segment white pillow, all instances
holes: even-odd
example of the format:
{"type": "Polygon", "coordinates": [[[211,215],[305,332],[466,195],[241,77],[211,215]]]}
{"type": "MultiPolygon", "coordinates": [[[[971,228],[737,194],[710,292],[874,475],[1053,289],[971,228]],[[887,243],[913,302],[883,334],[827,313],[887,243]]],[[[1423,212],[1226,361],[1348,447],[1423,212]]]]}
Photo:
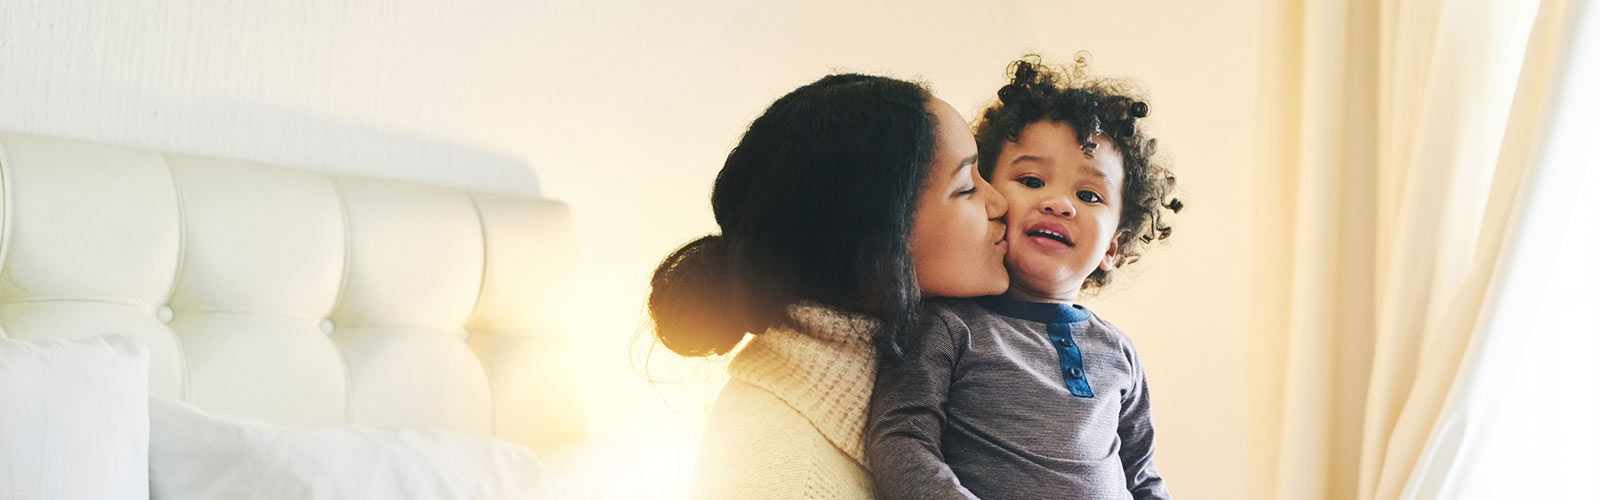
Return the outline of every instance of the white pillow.
{"type": "Polygon", "coordinates": [[[274,424],[255,419],[208,414],[186,403],[151,397],[150,495],[153,500],[212,500],[501,499],[554,498],[542,489],[546,473],[531,450],[496,438],[448,431],[403,428],[381,429],[346,426],[295,426],[274,424]]]}
{"type": "Polygon", "coordinates": [[[148,351],[137,338],[117,334],[84,339],[25,341],[0,338],[0,497],[33,500],[148,500],[147,451],[149,432],[147,410],[148,351]]]}

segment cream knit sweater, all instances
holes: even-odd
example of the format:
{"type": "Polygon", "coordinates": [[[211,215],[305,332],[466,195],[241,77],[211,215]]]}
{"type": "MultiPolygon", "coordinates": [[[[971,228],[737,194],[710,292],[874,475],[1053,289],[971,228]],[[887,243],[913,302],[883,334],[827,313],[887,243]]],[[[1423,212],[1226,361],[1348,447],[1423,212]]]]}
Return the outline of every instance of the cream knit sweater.
{"type": "Polygon", "coordinates": [[[863,441],[867,410],[875,376],[876,356],[870,340],[878,324],[873,320],[810,303],[791,306],[788,311],[794,327],[775,327],[756,337],[729,363],[730,381],[719,396],[707,426],[697,467],[693,499],[870,499],[872,488],[865,461],[863,441]]]}

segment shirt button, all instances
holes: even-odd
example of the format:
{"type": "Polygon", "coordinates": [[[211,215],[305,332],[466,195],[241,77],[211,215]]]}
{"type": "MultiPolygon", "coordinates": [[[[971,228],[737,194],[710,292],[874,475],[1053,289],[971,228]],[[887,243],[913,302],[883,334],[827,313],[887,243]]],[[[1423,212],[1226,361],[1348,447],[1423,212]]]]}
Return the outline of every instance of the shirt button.
{"type": "Polygon", "coordinates": [[[1070,345],[1070,343],[1067,339],[1063,338],[1056,338],[1055,343],[1060,346],[1065,347],[1070,345]]]}
{"type": "Polygon", "coordinates": [[[1069,376],[1074,379],[1078,379],[1083,378],[1084,373],[1081,368],[1073,367],[1068,370],[1069,376]]]}

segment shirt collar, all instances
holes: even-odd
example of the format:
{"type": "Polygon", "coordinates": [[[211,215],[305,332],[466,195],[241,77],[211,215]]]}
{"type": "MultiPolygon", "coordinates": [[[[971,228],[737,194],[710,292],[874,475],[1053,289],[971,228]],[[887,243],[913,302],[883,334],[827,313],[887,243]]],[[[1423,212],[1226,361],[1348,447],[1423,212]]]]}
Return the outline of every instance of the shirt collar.
{"type": "Polygon", "coordinates": [[[992,311],[1005,316],[1043,323],[1073,323],[1087,320],[1090,316],[1090,311],[1079,305],[1073,305],[1044,302],[1033,302],[1011,299],[1000,296],[990,296],[976,299],[979,304],[992,311]]]}

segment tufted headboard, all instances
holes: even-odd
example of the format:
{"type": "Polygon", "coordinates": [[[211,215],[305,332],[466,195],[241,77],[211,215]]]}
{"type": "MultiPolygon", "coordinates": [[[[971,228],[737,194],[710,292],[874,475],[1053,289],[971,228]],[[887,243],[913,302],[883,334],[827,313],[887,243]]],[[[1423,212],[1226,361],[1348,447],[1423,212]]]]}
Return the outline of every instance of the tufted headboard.
{"type": "Polygon", "coordinates": [[[18,339],[67,338],[129,331],[144,339],[151,353],[149,388],[153,394],[179,398],[214,412],[302,424],[412,425],[493,434],[538,450],[576,441],[583,431],[568,322],[561,317],[575,259],[570,214],[565,205],[548,200],[323,173],[245,162],[163,153],[31,135],[0,133],[0,334],[18,339]]]}

